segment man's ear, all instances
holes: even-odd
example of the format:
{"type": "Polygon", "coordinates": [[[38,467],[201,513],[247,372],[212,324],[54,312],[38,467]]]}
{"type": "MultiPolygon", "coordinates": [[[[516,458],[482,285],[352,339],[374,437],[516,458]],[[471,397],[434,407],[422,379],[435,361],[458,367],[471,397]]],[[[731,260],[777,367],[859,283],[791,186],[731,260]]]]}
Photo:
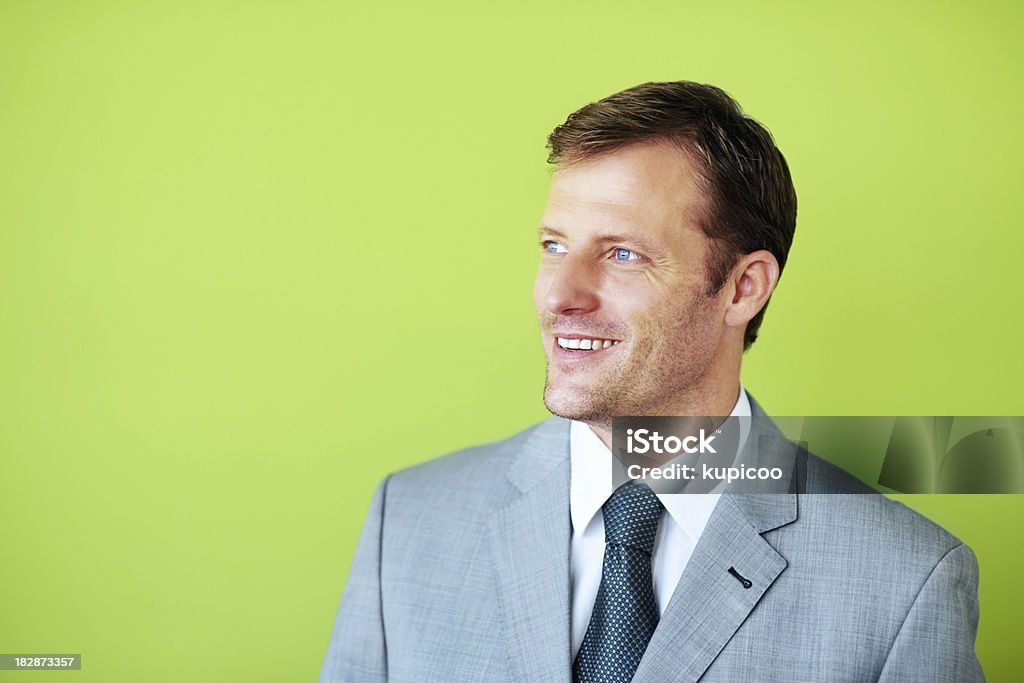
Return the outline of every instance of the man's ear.
{"type": "Polygon", "coordinates": [[[748,322],[765,306],[779,279],[779,265],[773,254],[766,250],[759,250],[740,257],[731,272],[729,289],[732,295],[725,312],[725,321],[728,326],[745,328],[748,322]]]}

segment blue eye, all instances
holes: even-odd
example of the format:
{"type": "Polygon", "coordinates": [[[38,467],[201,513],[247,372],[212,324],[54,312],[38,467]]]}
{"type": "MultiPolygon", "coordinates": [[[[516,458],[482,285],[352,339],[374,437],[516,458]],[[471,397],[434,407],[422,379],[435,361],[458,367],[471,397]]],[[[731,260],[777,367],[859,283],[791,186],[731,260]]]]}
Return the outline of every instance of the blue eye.
{"type": "Polygon", "coordinates": [[[641,258],[639,254],[628,249],[622,248],[616,248],[614,251],[614,256],[617,261],[631,261],[638,260],[641,258]]]}
{"type": "Polygon", "coordinates": [[[564,253],[567,251],[564,245],[554,241],[550,240],[546,240],[542,242],[542,247],[546,252],[551,253],[564,253]]]}

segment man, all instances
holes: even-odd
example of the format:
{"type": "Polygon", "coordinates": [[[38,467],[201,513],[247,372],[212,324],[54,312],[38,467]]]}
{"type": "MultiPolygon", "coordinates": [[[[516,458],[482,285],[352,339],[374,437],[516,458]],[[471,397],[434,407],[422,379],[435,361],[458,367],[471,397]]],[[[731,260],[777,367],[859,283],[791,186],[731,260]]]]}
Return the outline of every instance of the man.
{"type": "Polygon", "coordinates": [[[983,679],[973,646],[977,621],[977,564],[970,550],[947,532],[813,456],[805,456],[800,487],[768,495],[660,495],[635,482],[614,490],[609,476],[614,416],[749,416],[749,433],[742,437],[744,458],[775,458],[793,449],[739,383],[742,354],[755,341],[764,311],[784,266],[795,228],[796,199],[787,165],[768,133],[719,88],[687,82],[644,84],[582,108],[549,136],[550,160],[556,167],[540,229],[541,258],[534,294],[547,360],[545,404],[556,417],[499,443],[472,448],[392,475],[378,488],[354,559],[320,681],[970,681],[983,679]]]}

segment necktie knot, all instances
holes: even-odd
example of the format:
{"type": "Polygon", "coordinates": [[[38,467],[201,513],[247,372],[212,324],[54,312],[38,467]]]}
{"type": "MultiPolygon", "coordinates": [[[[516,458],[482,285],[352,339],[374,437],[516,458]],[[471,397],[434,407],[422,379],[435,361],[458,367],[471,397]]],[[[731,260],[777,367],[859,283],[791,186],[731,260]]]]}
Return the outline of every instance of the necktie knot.
{"type": "Polygon", "coordinates": [[[624,545],[640,550],[648,555],[652,553],[660,515],[663,510],[663,505],[647,485],[630,482],[618,488],[602,507],[604,519],[606,543],[624,545]]]}

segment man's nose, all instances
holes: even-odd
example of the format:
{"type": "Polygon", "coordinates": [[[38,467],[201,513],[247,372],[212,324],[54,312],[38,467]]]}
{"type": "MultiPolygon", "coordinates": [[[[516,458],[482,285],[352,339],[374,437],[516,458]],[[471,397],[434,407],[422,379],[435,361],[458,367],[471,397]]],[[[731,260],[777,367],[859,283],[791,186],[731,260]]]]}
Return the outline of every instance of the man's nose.
{"type": "Polygon", "coordinates": [[[555,269],[544,297],[544,304],[549,312],[558,315],[568,315],[592,312],[598,308],[600,276],[598,265],[580,255],[571,254],[565,256],[555,269]]]}

